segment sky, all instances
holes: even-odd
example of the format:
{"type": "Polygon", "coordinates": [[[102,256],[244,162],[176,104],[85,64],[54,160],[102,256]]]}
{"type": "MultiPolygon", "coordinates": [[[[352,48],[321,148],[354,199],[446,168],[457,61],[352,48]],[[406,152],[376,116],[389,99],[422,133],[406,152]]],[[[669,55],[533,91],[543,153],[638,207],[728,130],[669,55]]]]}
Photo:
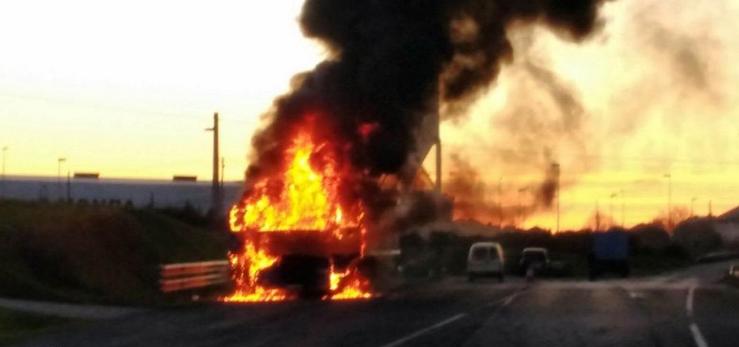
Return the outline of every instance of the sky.
{"type": "MultiPolygon", "coordinates": [[[[598,206],[602,212],[613,214],[628,225],[664,214],[671,185],[673,205],[689,208],[692,200],[696,214],[706,214],[709,200],[717,213],[739,204],[739,66],[739,37],[735,36],[739,5],[733,0],[716,0],[711,2],[643,0],[619,0],[606,4],[603,28],[584,43],[570,43],[539,27],[515,29],[508,33],[515,47],[514,61],[504,67],[500,78],[464,115],[448,115],[441,129],[446,163],[453,154],[477,169],[482,193],[480,203],[527,204],[534,200],[530,193],[553,161],[560,163],[562,174],[561,210],[562,228],[582,228],[598,206]]],[[[61,170],[100,172],[103,177],[167,179],[176,174],[210,178],[212,136],[206,131],[216,110],[222,117],[222,153],[226,161],[226,180],[240,180],[248,163],[249,140],[274,97],[286,92],[292,75],[311,68],[327,55],[321,45],[303,38],[297,23],[302,0],[257,1],[70,1],[10,0],[0,2],[0,146],[7,146],[6,169],[9,175],[56,176],[59,157],[68,158],[61,170]]],[[[542,209],[524,222],[526,226],[554,227],[554,209],[542,209]]],[[[454,171],[451,167],[444,171],[445,179],[454,171]]]]}
{"type": "Polygon", "coordinates": [[[9,174],[34,175],[57,175],[57,158],[66,157],[69,170],[98,172],[107,177],[169,178],[174,174],[196,175],[204,180],[210,177],[211,135],[202,130],[211,125],[213,112],[219,112],[222,119],[222,152],[226,160],[226,179],[243,178],[250,135],[259,124],[259,116],[269,107],[274,96],[285,92],[294,73],[312,68],[323,56],[323,48],[302,38],[296,21],[302,1],[283,1],[271,3],[236,1],[32,1],[4,1],[0,3],[0,42],[3,48],[0,59],[0,145],[9,147],[7,169],[9,174]]]}

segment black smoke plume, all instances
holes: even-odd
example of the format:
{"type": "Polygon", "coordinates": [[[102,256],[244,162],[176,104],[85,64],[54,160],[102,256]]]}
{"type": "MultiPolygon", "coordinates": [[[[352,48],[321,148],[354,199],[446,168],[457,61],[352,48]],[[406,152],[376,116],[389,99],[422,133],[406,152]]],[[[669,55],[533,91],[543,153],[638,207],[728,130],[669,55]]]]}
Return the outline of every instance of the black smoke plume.
{"type": "Polygon", "coordinates": [[[580,40],[599,27],[598,10],[604,0],[306,0],[300,20],[305,36],[319,41],[329,49],[329,57],[312,71],[294,77],[292,91],[276,100],[265,118],[266,126],[252,139],[253,153],[247,173],[247,181],[268,177],[282,169],[284,149],[291,144],[291,135],[307,122],[314,123],[314,141],[330,143],[342,172],[361,177],[361,181],[347,179],[344,186],[343,199],[365,201],[378,189],[372,180],[384,174],[395,174],[399,172],[415,149],[415,134],[424,116],[436,108],[438,103],[450,110],[462,110],[494,81],[503,63],[511,60],[514,53],[506,32],[513,27],[524,24],[543,24],[567,39],[580,40]]]}

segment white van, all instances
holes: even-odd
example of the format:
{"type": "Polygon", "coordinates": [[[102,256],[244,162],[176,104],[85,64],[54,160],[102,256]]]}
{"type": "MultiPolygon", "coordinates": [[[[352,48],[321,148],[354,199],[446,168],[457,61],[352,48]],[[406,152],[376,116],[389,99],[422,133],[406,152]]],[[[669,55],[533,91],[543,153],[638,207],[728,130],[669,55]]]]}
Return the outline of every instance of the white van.
{"type": "Polygon", "coordinates": [[[493,276],[498,278],[501,283],[504,279],[504,255],[503,250],[500,244],[495,242],[477,242],[470,247],[467,264],[467,271],[468,279],[471,283],[478,277],[489,276],[493,276]]]}

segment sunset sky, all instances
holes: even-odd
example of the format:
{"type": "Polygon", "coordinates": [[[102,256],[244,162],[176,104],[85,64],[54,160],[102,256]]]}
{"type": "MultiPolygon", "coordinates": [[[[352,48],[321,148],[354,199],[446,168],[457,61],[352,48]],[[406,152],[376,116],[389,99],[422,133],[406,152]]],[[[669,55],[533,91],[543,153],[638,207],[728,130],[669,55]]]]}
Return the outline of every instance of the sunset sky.
{"type": "MultiPolygon", "coordinates": [[[[509,33],[515,48],[515,60],[505,67],[496,84],[463,115],[448,116],[442,128],[445,156],[456,155],[477,169],[486,204],[496,202],[498,181],[502,187],[504,206],[532,200],[519,189],[536,186],[553,160],[562,167],[562,228],[582,228],[597,204],[607,214],[612,203],[619,223],[624,203],[626,224],[633,224],[663,213],[667,205],[668,173],[672,176],[672,204],[688,207],[694,199],[696,213],[705,214],[709,200],[718,214],[739,204],[739,49],[736,24],[739,19],[739,3],[730,0],[696,1],[620,0],[606,4],[603,29],[581,45],[565,41],[543,28],[518,28],[509,33]]],[[[222,115],[222,150],[226,160],[226,179],[240,180],[247,164],[248,142],[274,97],[287,91],[291,75],[311,68],[324,57],[323,47],[302,37],[297,22],[302,0],[257,1],[71,1],[12,0],[0,2],[0,147],[8,145],[7,174],[56,176],[57,158],[66,157],[68,170],[100,172],[104,177],[169,178],[174,174],[191,174],[205,180],[210,176],[211,137],[206,131],[216,110],[222,115]]],[[[529,218],[525,225],[553,227],[554,213],[546,210],[529,218]]]]}

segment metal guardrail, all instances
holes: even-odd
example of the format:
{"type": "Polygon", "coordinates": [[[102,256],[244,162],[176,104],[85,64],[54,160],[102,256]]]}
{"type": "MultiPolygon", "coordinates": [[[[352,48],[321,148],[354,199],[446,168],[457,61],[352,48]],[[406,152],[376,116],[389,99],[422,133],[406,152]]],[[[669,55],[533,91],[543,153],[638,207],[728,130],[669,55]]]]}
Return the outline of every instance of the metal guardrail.
{"type": "Polygon", "coordinates": [[[230,268],[228,260],[216,260],[212,261],[169,264],[164,264],[160,265],[160,278],[159,282],[161,291],[166,293],[191,289],[207,287],[223,284],[230,281],[230,268]]]}

